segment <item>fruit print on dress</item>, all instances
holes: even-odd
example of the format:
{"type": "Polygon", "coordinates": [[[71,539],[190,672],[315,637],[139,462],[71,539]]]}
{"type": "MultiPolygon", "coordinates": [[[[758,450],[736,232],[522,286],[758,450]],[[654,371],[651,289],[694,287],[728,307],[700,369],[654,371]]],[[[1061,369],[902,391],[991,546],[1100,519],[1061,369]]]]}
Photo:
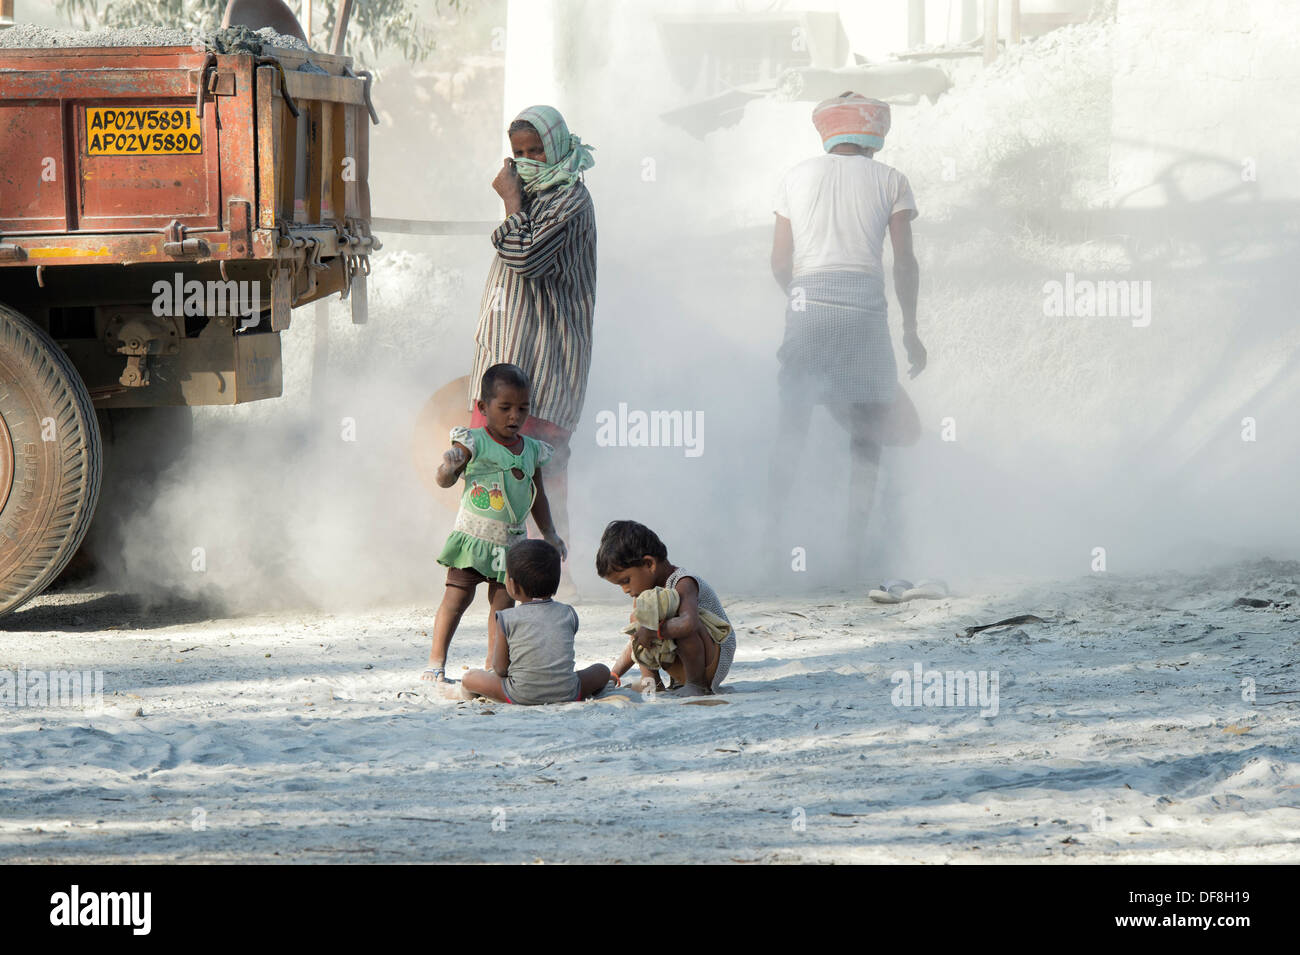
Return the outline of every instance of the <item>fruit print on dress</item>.
{"type": "Polygon", "coordinates": [[[490,508],[490,495],[487,489],[475,481],[470,488],[469,498],[470,502],[474,507],[485,510],[490,508]]]}
{"type": "Polygon", "coordinates": [[[489,501],[491,509],[498,511],[502,510],[504,506],[504,494],[497,482],[493,482],[489,495],[489,501]]]}

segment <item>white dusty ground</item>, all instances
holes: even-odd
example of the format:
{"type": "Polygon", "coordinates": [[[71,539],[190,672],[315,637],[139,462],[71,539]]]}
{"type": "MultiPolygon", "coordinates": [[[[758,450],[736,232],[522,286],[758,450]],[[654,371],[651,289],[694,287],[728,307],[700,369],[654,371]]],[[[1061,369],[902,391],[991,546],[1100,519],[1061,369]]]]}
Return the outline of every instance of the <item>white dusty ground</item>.
{"type": "MultiPolygon", "coordinates": [[[[1296,670],[1300,564],[1263,561],[1200,576],[1097,577],[1054,583],[968,582],[961,597],[881,608],[849,593],[728,600],[742,640],[723,705],[703,706],[637,697],[537,708],[447,702],[428,695],[414,679],[423,660],[432,605],[336,616],[311,612],[212,619],[192,604],[145,609],[126,597],[74,593],[48,596],[0,622],[0,667],[104,669],[107,701],[100,714],[67,709],[0,706],[0,859],[6,862],[298,861],[677,862],[1121,862],[1300,861],[1300,690],[1296,670]],[[928,668],[998,672],[998,714],[984,719],[973,709],[893,706],[891,675],[920,661],[928,668]],[[1053,620],[958,638],[953,631],[1026,612],[1053,620]],[[1275,601],[1269,608],[1230,607],[1242,595],[1275,601]],[[1245,678],[1255,681],[1255,701],[1242,700],[1245,678]]],[[[580,602],[579,662],[612,659],[624,604],[580,602]]],[[[453,644],[453,671],[481,660],[485,644],[481,602],[453,644]]]]}

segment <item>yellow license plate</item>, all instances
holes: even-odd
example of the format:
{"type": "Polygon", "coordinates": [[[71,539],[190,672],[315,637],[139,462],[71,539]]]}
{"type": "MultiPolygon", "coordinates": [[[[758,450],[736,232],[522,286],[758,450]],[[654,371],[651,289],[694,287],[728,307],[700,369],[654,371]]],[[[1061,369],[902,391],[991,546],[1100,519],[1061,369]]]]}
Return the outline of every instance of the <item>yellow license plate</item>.
{"type": "Polygon", "coordinates": [[[124,156],[194,154],[202,152],[202,140],[198,116],[195,107],[88,107],[86,111],[86,138],[87,154],[93,156],[119,155],[124,156]]]}

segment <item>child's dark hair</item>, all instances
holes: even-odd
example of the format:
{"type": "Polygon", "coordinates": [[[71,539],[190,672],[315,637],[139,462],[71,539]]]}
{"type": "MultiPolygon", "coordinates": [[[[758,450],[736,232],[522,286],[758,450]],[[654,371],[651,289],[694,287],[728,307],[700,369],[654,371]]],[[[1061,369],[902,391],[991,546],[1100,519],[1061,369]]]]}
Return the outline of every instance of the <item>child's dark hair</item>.
{"type": "Polygon", "coordinates": [[[604,530],[596,557],[596,567],[598,575],[604,578],[617,571],[625,569],[638,563],[647,555],[662,561],[667,559],[666,547],[657,535],[645,525],[629,520],[611,521],[604,530]]]}
{"type": "Polygon", "coordinates": [[[526,373],[516,365],[508,363],[499,363],[488,368],[485,372],[481,382],[480,397],[484,404],[490,403],[495,396],[498,385],[502,384],[531,392],[531,383],[526,373]]]}
{"type": "Polygon", "coordinates": [[[544,540],[530,539],[518,542],[508,549],[506,556],[506,572],[530,598],[543,599],[551,597],[558,589],[561,573],[561,558],[557,549],[544,540]]]}

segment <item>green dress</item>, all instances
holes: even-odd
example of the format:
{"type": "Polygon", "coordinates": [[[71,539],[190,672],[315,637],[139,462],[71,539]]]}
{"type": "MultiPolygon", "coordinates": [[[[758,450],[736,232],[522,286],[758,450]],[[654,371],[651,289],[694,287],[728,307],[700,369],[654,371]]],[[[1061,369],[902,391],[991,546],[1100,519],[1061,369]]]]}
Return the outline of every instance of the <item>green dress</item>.
{"type": "Polygon", "coordinates": [[[448,567],[476,569],[490,580],[505,581],[505,552],[511,545],[527,537],[525,522],[534,501],[536,489],[532,476],[553,456],[553,449],[548,443],[523,435],[523,446],[517,455],[488,435],[485,428],[458,427],[451,430],[451,440],[469,449],[472,456],[464,471],[464,489],[454,528],[437,559],[438,563],[448,567]],[[524,475],[517,479],[512,472],[516,467],[524,475]]]}

